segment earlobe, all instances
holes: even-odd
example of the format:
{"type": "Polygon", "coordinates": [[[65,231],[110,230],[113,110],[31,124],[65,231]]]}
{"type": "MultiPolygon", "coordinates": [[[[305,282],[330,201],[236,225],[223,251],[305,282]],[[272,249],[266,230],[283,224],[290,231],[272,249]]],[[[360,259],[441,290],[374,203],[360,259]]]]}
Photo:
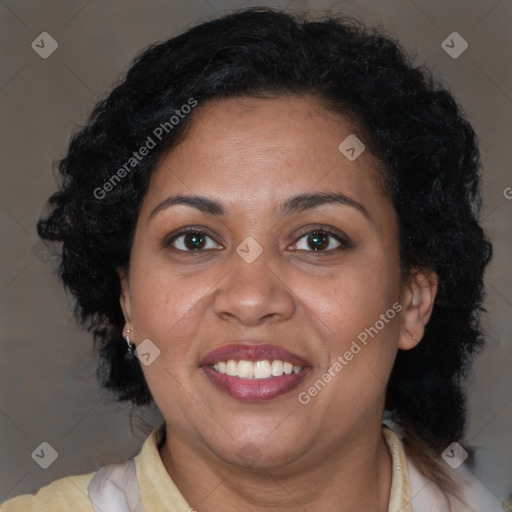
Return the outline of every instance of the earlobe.
{"type": "Polygon", "coordinates": [[[438,278],[436,273],[432,271],[417,271],[412,274],[402,293],[402,299],[403,310],[398,348],[405,350],[413,349],[421,340],[424,334],[425,327],[431,316],[438,287],[438,278]]]}

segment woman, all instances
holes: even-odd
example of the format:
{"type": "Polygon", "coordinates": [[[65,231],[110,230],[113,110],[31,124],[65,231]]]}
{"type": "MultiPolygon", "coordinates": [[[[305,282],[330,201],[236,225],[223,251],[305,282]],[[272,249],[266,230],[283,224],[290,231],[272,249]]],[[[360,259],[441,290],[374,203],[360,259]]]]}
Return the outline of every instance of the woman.
{"type": "Polygon", "coordinates": [[[117,511],[317,510],[395,512],[500,511],[500,501],[473,476],[464,446],[465,398],[461,386],[473,353],[482,346],[479,316],[484,294],[482,278],[492,250],[478,222],[480,161],[474,133],[450,94],[434,82],[427,71],[411,65],[397,43],[352,21],[333,18],[315,22],[268,9],[250,9],[204,23],[141,54],[118,86],[95,109],[86,127],[72,139],[67,157],[60,162],[61,188],[50,200],[50,215],[37,225],[42,239],[63,243],[60,276],[76,299],[78,317],[93,333],[100,349],[103,386],[137,406],[155,401],[166,422],[151,434],[137,457],[82,475],[60,479],[36,493],[5,502],[2,511],[75,510],[117,511]]]}

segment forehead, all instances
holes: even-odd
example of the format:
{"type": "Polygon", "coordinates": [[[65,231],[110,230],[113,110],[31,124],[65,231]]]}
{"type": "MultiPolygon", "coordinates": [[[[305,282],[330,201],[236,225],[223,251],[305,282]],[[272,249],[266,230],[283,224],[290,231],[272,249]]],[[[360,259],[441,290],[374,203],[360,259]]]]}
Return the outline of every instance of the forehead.
{"type": "Polygon", "coordinates": [[[379,189],[377,163],[368,150],[352,161],[338,148],[343,141],[363,138],[356,125],[341,115],[327,110],[313,97],[289,95],[282,97],[222,99],[208,102],[196,108],[185,136],[178,145],[172,148],[160,162],[153,175],[145,202],[153,204],[164,199],[170,194],[182,193],[214,196],[226,200],[227,206],[262,209],[266,205],[270,206],[293,194],[317,191],[341,192],[362,201],[374,199],[382,201],[383,196],[379,189]]]}

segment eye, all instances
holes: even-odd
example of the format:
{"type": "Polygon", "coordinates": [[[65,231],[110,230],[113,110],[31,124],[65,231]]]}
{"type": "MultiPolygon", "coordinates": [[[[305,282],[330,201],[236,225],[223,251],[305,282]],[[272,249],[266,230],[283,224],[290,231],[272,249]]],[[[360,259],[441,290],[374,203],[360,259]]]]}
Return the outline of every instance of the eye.
{"type": "MultiPolygon", "coordinates": [[[[337,250],[348,249],[351,245],[347,237],[342,233],[335,232],[319,226],[304,232],[295,245],[294,249],[308,252],[325,253],[330,253],[337,250]]],[[[172,246],[172,248],[180,252],[197,253],[207,250],[217,250],[222,247],[218,245],[208,233],[201,229],[190,227],[173,235],[162,243],[164,247],[172,246]]]]}
{"type": "Polygon", "coordinates": [[[213,240],[206,232],[194,228],[193,227],[176,234],[164,242],[164,247],[173,246],[174,249],[185,252],[200,252],[204,250],[218,249],[218,245],[213,240]]]}
{"type": "Polygon", "coordinates": [[[340,233],[337,233],[325,228],[314,228],[304,233],[295,245],[296,249],[311,252],[328,252],[350,248],[350,243],[346,237],[340,233]]]}

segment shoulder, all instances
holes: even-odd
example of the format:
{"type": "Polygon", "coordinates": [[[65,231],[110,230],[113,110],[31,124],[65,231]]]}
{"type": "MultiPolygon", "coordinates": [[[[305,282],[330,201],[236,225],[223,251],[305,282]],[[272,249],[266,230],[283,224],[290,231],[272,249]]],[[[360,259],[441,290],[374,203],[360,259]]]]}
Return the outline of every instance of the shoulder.
{"type": "Polygon", "coordinates": [[[386,427],[383,432],[395,456],[393,463],[400,471],[396,475],[406,475],[404,482],[409,491],[403,492],[411,512],[503,512],[502,500],[497,496],[476,476],[465,463],[454,469],[450,469],[450,476],[454,485],[454,490],[458,489],[459,500],[452,495],[448,496],[433,480],[426,477],[418,468],[411,457],[407,455],[402,444],[400,429],[389,420],[382,424],[386,427]]]}
{"type": "Polygon", "coordinates": [[[454,484],[458,487],[460,499],[447,495],[431,480],[422,475],[411,459],[407,457],[407,464],[410,481],[411,493],[413,497],[412,504],[413,512],[443,512],[447,511],[454,512],[503,512],[501,500],[474,475],[471,470],[464,465],[452,470],[451,474],[454,484]]]}
{"type": "MultiPolygon", "coordinates": [[[[69,476],[57,480],[46,486],[41,488],[34,494],[25,494],[0,503],[0,512],[67,512],[71,510],[75,512],[103,512],[116,510],[118,512],[144,512],[138,478],[140,477],[152,483],[153,477],[158,476],[158,472],[153,471],[153,465],[160,461],[157,444],[165,431],[165,422],[159,428],[155,429],[145,442],[140,453],[135,457],[119,462],[103,466],[91,473],[69,476]],[[137,460],[139,465],[140,476],[137,469],[137,460]],[[141,458],[144,454],[144,465],[141,458]]],[[[169,478],[164,468],[165,477],[169,478]]]]}
{"type": "Polygon", "coordinates": [[[0,512],[65,512],[72,510],[75,512],[92,512],[93,508],[89,499],[87,488],[95,472],[92,473],[68,476],[59,479],[41,488],[34,494],[24,494],[6,501],[0,505],[0,512]]]}
{"type": "Polygon", "coordinates": [[[467,503],[475,509],[475,512],[502,512],[505,510],[501,499],[500,499],[478,478],[468,469],[464,466],[460,466],[461,471],[458,475],[464,500],[467,503]]]}
{"type": "Polygon", "coordinates": [[[482,483],[470,470],[462,466],[454,470],[453,479],[460,489],[460,494],[461,500],[446,496],[433,482],[422,475],[417,469],[412,462],[408,460],[408,467],[411,484],[411,490],[414,497],[413,504],[413,512],[443,512],[446,510],[453,512],[503,512],[501,500],[482,483]]]}

